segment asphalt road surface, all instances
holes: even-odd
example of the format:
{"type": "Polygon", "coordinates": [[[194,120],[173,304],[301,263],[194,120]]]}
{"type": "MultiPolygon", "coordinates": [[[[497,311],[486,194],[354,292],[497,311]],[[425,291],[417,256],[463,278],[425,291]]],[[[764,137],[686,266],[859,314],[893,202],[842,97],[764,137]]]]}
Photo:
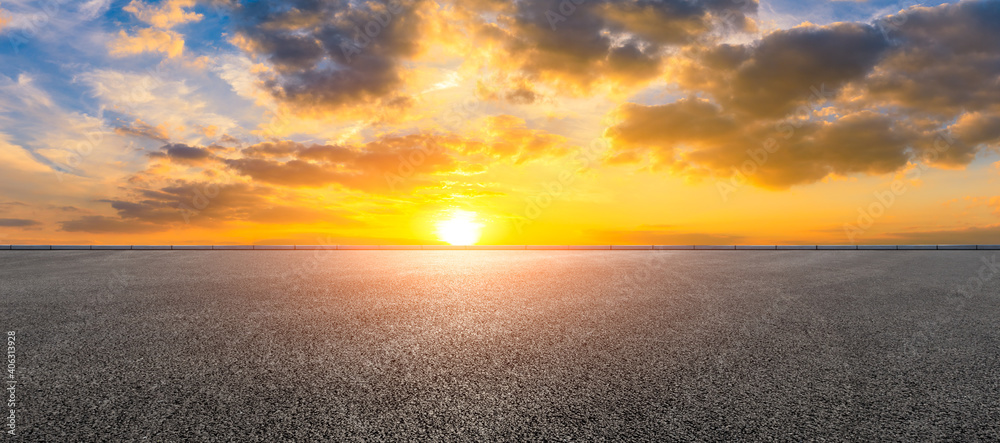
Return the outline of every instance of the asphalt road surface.
{"type": "Polygon", "coordinates": [[[0,256],[0,329],[16,332],[16,433],[22,441],[551,440],[762,440],[793,441],[1000,440],[1000,251],[1,251],[0,256]]]}

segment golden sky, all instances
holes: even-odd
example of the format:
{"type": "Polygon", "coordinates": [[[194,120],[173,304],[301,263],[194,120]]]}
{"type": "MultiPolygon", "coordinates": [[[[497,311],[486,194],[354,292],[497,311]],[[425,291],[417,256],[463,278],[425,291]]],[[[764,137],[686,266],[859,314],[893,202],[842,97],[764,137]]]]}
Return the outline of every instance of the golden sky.
{"type": "Polygon", "coordinates": [[[0,244],[441,244],[767,244],[1000,243],[1000,1],[968,1],[919,6],[899,1],[611,0],[433,1],[300,0],[286,2],[91,0],[42,6],[29,0],[0,2],[0,244]]]}

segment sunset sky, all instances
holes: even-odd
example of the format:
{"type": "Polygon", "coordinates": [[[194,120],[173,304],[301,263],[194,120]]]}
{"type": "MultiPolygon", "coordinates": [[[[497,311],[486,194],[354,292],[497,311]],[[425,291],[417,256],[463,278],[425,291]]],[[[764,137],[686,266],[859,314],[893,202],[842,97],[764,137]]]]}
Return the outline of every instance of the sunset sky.
{"type": "Polygon", "coordinates": [[[1000,1],[939,2],[754,0],[456,0],[142,1],[2,0],[0,8],[0,244],[440,244],[763,244],[1000,243],[1000,1]]]}

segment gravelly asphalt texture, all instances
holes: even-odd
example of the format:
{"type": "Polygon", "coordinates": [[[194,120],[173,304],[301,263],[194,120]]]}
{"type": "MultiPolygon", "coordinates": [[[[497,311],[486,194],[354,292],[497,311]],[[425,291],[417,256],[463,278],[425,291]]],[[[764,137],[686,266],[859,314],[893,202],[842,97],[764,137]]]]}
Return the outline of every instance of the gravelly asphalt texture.
{"type": "Polygon", "coordinates": [[[762,440],[793,441],[1000,440],[1000,275],[982,260],[999,260],[994,251],[104,251],[3,251],[0,255],[1,328],[17,331],[18,434],[24,441],[399,440],[762,440]],[[985,282],[979,290],[957,290],[975,277],[985,282]]]}

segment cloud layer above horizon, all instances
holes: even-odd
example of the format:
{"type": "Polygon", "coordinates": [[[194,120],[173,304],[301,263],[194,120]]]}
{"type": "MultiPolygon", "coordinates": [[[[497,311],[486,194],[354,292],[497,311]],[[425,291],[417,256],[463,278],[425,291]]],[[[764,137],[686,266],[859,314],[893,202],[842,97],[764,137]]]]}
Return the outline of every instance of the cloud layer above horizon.
{"type": "Polygon", "coordinates": [[[428,243],[438,241],[431,226],[451,210],[471,210],[486,226],[484,241],[495,243],[658,243],[677,241],[795,243],[896,242],[977,238],[1000,244],[1000,27],[1000,1],[977,0],[925,5],[888,1],[813,3],[746,0],[455,0],[303,0],[272,2],[221,0],[56,1],[45,7],[25,0],[0,2],[0,209],[0,242],[251,242],[428,243]]]}

